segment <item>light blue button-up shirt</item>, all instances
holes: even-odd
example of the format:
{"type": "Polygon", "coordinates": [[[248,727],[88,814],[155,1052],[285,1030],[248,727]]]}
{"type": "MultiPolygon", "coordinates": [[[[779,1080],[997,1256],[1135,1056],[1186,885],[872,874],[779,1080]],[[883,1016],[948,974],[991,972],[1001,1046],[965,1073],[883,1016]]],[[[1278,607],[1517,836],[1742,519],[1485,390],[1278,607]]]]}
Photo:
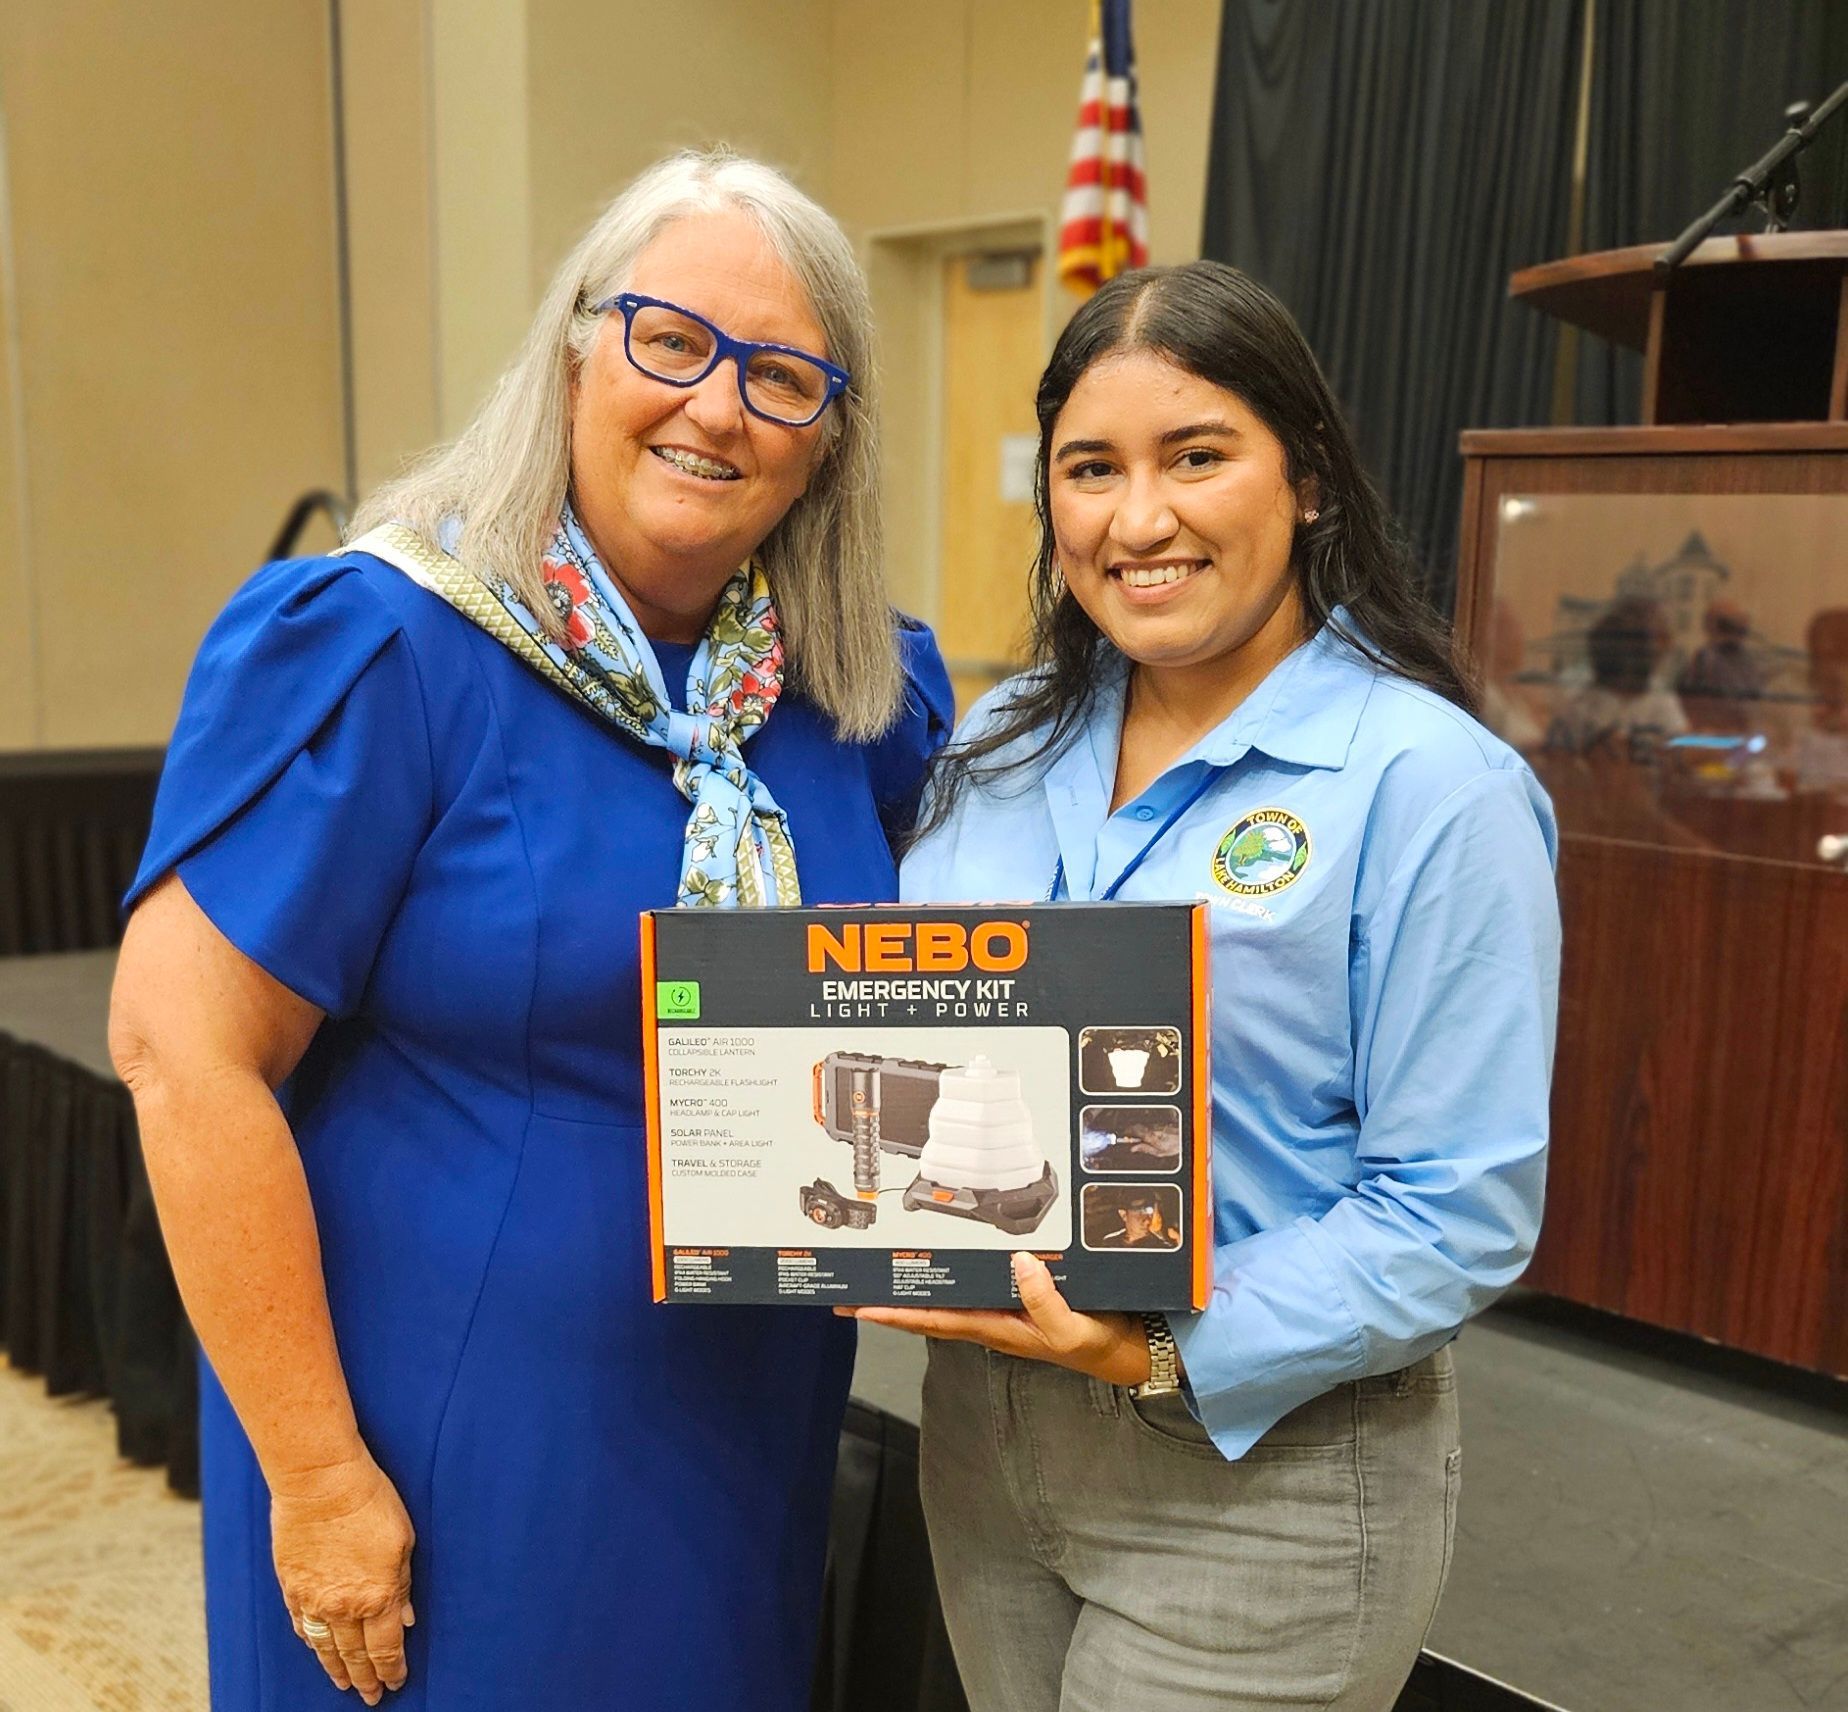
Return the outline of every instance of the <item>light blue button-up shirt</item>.
{"type": "MultiPolygon", "coordinates": [[[[1560,938],[1554,879],[1555,825],[1548,799],[1519,755],[1442,697],[1374,668],[1324,630],[1281,662],[1241,706],[1132,801],[1111,813],[1126,682],[1120,672],[1101,688],[1086,726],[1055,758],[962,796],[949,823],[915,846],[901,869],[902,898],[917,902],[1043,899],[1063,863],[1062,897],[1211,901],[1214,1287],[1204,1313],[1171,1316],[1194,1409],[1226,1457],[1238,1458],[1287,1412],[1342,1381],[1397,1369],[1435,1350],[1518,1276],[1532,1253],[1542,1206],[1560,938]]],[[[988,721],[1005,685],[974,708],[959,737],[988,721]]]]}

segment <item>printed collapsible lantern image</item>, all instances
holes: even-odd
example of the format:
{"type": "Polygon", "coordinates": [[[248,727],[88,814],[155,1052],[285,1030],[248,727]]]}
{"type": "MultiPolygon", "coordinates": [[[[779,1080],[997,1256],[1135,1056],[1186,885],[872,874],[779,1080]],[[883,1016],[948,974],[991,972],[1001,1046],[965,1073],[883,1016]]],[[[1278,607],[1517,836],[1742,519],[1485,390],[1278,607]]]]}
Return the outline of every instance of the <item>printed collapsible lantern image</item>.
{"type": "Polygon", "coordinates": [[[986,1057],[977,1055],[965,1068],[944,1070],[917,1176],[906,1192],[903,1205],[983,1220],[1017,1236],[1035,1230],[1058,1194],[1058,1180],[1034,1141],[1028,1109],[1021,1096],[1018,1074],[998,1072],[986,1057]]]}
{"type": "Polygon", "coordinates": [[[855,1205],[830,1182],[819,1178],[799,1192],[801,1211],[823,1228],[869,1229],[876,1221],[875,1200],[881,1189],[880,1152],[888,1151],[919,1158],[918,1172],[904,1191],[903,1208],[980,1220],[1014,1236],[1034,1232],[1058,1197],[1058,1178],[1034,1139],[1032,1119],[1015,1072],[1001,1072],[982,1054],[962,1067],[836,1051],[815,1067],[816,1120],[829,1135],[852,1146],[855,1205]]]}
{"type": "Polygon", "coordinates": [[[1180,1032],[1174,1028],[1088,1027],[1080,1035],[1081,1081],[1086,1094],[1142,1093],[1173,1094],[1181,1084],[1182,1044],[1180,1032]]]}

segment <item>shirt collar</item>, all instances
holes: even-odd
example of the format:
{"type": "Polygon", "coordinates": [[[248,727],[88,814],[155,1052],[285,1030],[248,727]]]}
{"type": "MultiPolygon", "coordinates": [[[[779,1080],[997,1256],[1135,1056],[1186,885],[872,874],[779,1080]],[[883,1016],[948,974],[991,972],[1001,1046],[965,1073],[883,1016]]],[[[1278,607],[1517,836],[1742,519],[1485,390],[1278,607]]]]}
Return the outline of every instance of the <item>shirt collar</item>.
{"type": "Polygon", "coordinates": [[[1195,747],[1191,758],[1226,766],[1252,748],[1287,764],[1334,769],[1343,767],[1378,670],[1335,635],[1336,627],[1357,634],[1345,608],[1337,608],[1321,629],[1282,660],[1234,712],[1195,747]]]}
{"type": "MultiPolygon", "coordinates": [[[[1336,608],[1323,628],[1279,662],[1238,708],[1173,764],[1177,767],[1192,762],[1227,767],[1253,749],[1287,764],[1338,770],[1344,766],[1363,710],[1379,671],[1333,633],[1336,625],[1350,634],[1359,634],[1345,608],[1336,608]]],[[[1098,684],[1086,729],[1052,761],[1045,780],[1074,811],[1093,811],[1099,790],[1106,805],[1115,773],[1128,675],[1127,662],[1112,653],[1098,684]]]]}

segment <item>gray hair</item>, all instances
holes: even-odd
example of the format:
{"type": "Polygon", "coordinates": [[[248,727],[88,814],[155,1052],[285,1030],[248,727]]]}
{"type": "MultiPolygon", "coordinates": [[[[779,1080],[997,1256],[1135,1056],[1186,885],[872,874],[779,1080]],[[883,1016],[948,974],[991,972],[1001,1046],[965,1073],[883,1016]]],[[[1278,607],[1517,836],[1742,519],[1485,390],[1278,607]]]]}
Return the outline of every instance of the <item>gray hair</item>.
{"type": "Polygon", "coordinates": [[[894,620],[884,588],[878,459],[877,396],[868,287],[847,238],[833,218],[776,170],[721,148],[677,153],[651,166],[611,203],[562,264],[545,293],[521,350],[475,418],[458,436],[370,495],[353,520],[349,538],[387,521],[402,522],[434,544],[446,519],[461,521],[453,554],[489,585],[504,581],[542,624],[563,637],[541,578],[541,563],[570,483],[571,384],[606,323],[588,307],[625,289],[640,254],[666,226],[690,214],[732,209],[749,216],[805,289],[827,341],[827,356],[853,374],[853,383],[823,418],[828,442],[805,492],[756,550],[778,607],[791,682],[830,716],[842,738],[867,739],[890,727],[903,692],[894,620]]]}

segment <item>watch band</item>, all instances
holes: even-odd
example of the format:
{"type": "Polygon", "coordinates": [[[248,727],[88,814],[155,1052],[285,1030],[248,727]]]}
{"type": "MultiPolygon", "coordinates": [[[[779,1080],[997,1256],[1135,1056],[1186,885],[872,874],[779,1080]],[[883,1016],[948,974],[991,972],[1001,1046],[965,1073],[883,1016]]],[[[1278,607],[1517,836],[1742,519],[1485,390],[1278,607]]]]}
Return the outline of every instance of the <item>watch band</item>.
{"type": "Polygon", "coordinates": [[[1181,1389],[1178,1349],[1166,1316],[1160,1313],[1144,1312],[1142,1316],[1150,1357],[1150,1378],[1130,1388],[1130,1395],[1136,1399],[1149,1398],[1176,1393],[1181,1389]]]}

